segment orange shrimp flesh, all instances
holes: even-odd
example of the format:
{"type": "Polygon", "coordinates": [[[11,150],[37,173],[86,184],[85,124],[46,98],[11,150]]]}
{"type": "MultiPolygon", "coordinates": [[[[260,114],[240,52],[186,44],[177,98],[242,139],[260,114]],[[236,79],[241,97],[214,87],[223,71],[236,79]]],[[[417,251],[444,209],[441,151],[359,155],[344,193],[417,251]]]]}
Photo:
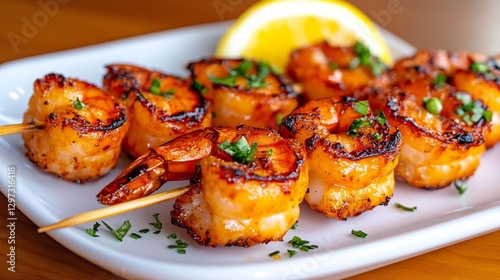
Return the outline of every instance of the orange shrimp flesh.
{"type": "Polygon", "coordinates": [[[157,71],[151,71],[147,69],[131,65],[109,65],[103,83],[105,88],[113,95],[121,99],[126,104],[131,123],[130,128],[123,142],[123,149],[133,157],[137,157],[147,152],[149,148],[158,146],[178,136],[192,131],[210,126],[212,121],[211,103],[203,98],[200,94],[193,90],[187,81],[172,75],[167,75],[157,71]]]}
{"type": "Polygon", "coordinates": [[[34,92],[29,101],[28,109],[24,114],[23,121],[44,123],[43,129],[23,133],[22,137],[27,151],[26,155],[36,165],[49,173],[53,173],[67,180],[81,183],[107,174],[116,164],[121,150],[120,145],[129,126],[125,108],[117,101],[101,89],[87,82],[62,76],[58,74],[50,74],[34,81],[34,92]]]}
{"type": "Polygon", "coordinates": [[[500,68],[495,59],[489,58],[483,54],[467,52],[451,52],[443,50],[420,50],[415,56],[402,59],[394,65],[393,70],[397,77],[397,80],[411,80],[414,75],[414,71],[425,73],[431,77],[442,75],[446,81],[458,91],[464,91],[468,93],[475,99],[480,100],[487,105],[492,114],[490,124],[491,128],[485,132],[484,136],[487,148],[491,147],[500,140],[500,68]],[[408,69],[414,69],[413,72],[408,69]]]}
{"type": "Polygon", "coordinates": [[[321,43],[296,50],[292,52],[287,69],[288,74],[303,87],[303,94],[306,100],[314,100],[324,98],[337,96],[352,95],[352,93],[365,87],[381,87],[389,82],[389,77],[386,72],[385,67],[377,58],[372,56],[367,48],[360,43],[350,47],[338,47],[329,45],[326,41],[321,43]]]}
{"type": "Polygon", "coordinates": [[[348,97],[332,97],[308,102],[284,118],[279,131],[283,136],[297,139],[306,151],[310,169],[309,174],[310,180],[309,189],[304,198],[314,210],[326,216],[342,220],[356,216],[379,205],[386,205],[392,196],[395,184],[394,171],[398,161],[401,144],[400,133],[389,125],[385,117],[381,114],[372,111],[366,101],[361,101],[348,97]]]}
{"type": "Polygon", "coordinates": [[[454,181],[466,179],[474,173],[479,164],[480,156],[485,150],[483,135],[490,125],[482,115],[472,116],[474,110],[465,109],[470,105],[482,112],[488,111],[481,101],[473,99],[468,93],[455,91],[452,87],[446,84],[436,85],[435,79],[417,68],[407,69],[407,80],[401,79],[395,88],[383,94],[375,94],[370,96],[369,100],[374,107],[384,112],[390,123],[401,131],[403,142],[399,163],[396,169],[396,175],[401,179],[416,187],[430,189],[444,188],[454,181]]]}
{"type": "Polygon", "coordinates": [[[248,246],[280,240],[287,231],[299,218],[299,204],[303,199],[308,183],[307,165],[304,153],[295,140],[282,138],[277,132],[269,129],[239,126],[235,128],[228,127],[208,128],[189,133],[155,148],[150,149],[149,153],[137,159],[114,181],[104,188],[98,196],[98,200],[105,204],[113,204],[147,195],[169,180],[181,180],[191,178],[191,189],[178,198],[171,213],[174,224],[187,229],[189,234],[200,244],[208,246],[248,246]],[[249,161],[236,161],[236,155],[229,155],[224,146],[243,145],[241,141],[245,141],[254,151],[249,161]]]}
{"type": "Polygon", "coordinates": [[[227,59],[207,58],[199,61],[190,63],[188,67],[191,73],[191,78],[193,82],[193,86],[203,92],[206,98],[213,101],[213,109],[214,115],[213,122],[214,126],[236,126],[240,124],[250,125],[256,127],[265,127],[277,129],[280,119],[298,106],[297,95],[289,81],[284,77],[278,74],[273,68],[263,61],[254,61],[239,59],[227,59]]]}

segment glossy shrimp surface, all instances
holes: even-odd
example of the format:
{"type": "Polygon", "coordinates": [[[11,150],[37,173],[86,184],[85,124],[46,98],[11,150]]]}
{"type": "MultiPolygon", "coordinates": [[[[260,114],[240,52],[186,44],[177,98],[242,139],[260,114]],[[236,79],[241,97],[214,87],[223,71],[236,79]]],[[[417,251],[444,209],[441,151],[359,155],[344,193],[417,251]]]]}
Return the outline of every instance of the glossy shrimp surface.
{"type": "Polygon", "coordinates": [[[416,72],[434,77],[438,75],[442,75],[446,82],[458,91],[463,91],[469,94],[475,99],[481,100],[488,108],[492,113],[489,130],[485,132],[486,147],[491,147],[496,143],[500,141],[500,68],[495,59],[491,58],[479,53],[461,52],[452,52],[441,50],[420,50],[415,56],[402,59],[395,64],[393,70],[396,75],[398,80],[408,80],[412,79],[416,72]]]}
{"type": "Polygon", "coordinates": [[[306,100],[313,100],[317,99],[337,96],[352,95],[352,93],[367,86],[374,87],[382,87],[390,81],[385,71],[385,66],[376,58],[372,56],[369,51],[363,44],[359,43],[350,47],[343,47],[331,46],[326,41],[318,44],[302,48],[294,51],[291,55],[287,70],[288,74],[303,87],[303,94],[306,100]]]}
{"type": "Polygon", "coordinates": [[[395,88],[383,94],[373,95],[370,101],[377,108],[383,111],[391,124],[395,126],[401,131],[403,142],[399,163],[396,169],[396,175],[401,179],[416,187],[431,189],[446,187],[454,181],[466,179],[474,173],[479,164],[480,156],[485,150],[483,135],[489,125],[482,114],[488,110],[481,101],[475,100],[467,93],[455,91],[452,87],[444,83],[438,85],[433,77],[416,69],[408,69],[407,79],[401,79],[395,88]]]}
{"type": "Polygon", "coordinates": [[[294,140],[282,138],[277,132],[267,129],[239,126],[235,128],[225,127],[209,128],[192,132],[150,150],[131,164],[117,179],[104,188],[98,196],[98,200],[105,204],[113,204],[147,195],[160,187],[165,181],[191,179],[191,188],[176,200],[171,216],[174,224],[187,229],[188,233],[200,244],[208,246],[246,246],[280,240],[287,231],[299,218],[299,204],[303,199],[308,183],[308,175],[304,152],[294,140]],[[238,159],[238,151],[231,155],[226,149],[247,150],[253,151],[238,159]]]}
{"type": "Polygon", "coordinates": [[[106,92],[89,83],[55,74],[50,74],[36,80],[34,84],[34,92],[29,101],[28,109],[24,114],[23,121],[27,123],[31,122],[44,123],[43,128],[35,131],[27,132],[22,135],[29,159],[39,167],[48,172],[53,173],[69,181],[84,182],[101,176],[109,172],[116,164],[120,151],[120,144],[129,126],[126,115],[126,110],[106,92]]]}
{"type": "Polygon", "coordinates": [[[214,126],[235,126],[243,124],[259,127],[265,127],[277,129],[280,119],[298,106],[297,95],[289,81],[284,77],[276,73],[274,69],[264,62],[238,59],[226,59],[209,58],[190,63],[188,67],[194,87],[203,92],[206,98],[213,101],[213,109],[214,115],[213,122],[214,126]]]}
{"type": "Polygon", "coordinates": [[[366,101],[357,101],[353,98],[343,97],[332,97],[308,102],[284,118],[279,131],[283,136],[297,139],[306,151],[310,169],[309,174],[310,179],[309,188],[305,198],[311,207],[316,211],[330,217],[342,220],[358,215],[379,205],[387,204],[392,196],[395,184],[394,170],[398,162],[401,141],[400,132],[390,127],[385,117],[381,114],[372,111],[366,101]]]}
{"type": "Polygon", "coordinates": [[[212,116],[211,111],[211,104],[195,91],[191,90],[191,86],[187,81],[172,75],[167,75],[157,71],[153,71],[133,65],[109,65],[103,83],[105,88],[116,97],[121,99],[126,105],[131,123],[130,128],[123,142],[123,149],[133,157],[137,157],[147,152],[148,149],[162,144],[180,135],[211,125],[212,116]]]}

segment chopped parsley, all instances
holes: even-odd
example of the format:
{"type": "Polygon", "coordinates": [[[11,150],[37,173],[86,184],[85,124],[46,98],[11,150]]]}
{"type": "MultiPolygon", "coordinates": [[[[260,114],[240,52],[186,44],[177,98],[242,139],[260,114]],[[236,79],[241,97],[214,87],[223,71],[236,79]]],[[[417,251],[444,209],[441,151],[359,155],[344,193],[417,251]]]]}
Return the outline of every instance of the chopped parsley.
{"type": "Polygon", "coordinates": [[[487,63],[477,62],[473,62],[470,67],[470,71],[471,70],[475,72],[483,74],[488,73],[489,73],[489,68],[487,63]]]}
{"type": "Polygon", "coordinates": [[[365,117],[368,112],[369,107],[368,106],[368,101],[364,100],[365,101],[358,101],[354,103],[354,109],[355,111],[365,117]]]}
{"type": "Polygon", "coordinates": [[[434,115],[439,115],[441,112],[443,108],[443,106],[442,102],[439,98],[433,97],[427,97],[423,98],[423,105],[428,112],[434,115]]]}
{"type": "Polygon", "coordinates": [[[154,78],[150,87],[149,90],[152,94],[159,95],[163,97],[170,97],[174,95],[175,93],[175,89],[173,89],[173,88],[163,92],[161,90],[161,84],[159,79],[155,78],[154,78]]]}
{"type": "Polygon", "coordinates": [[[492,118],[492,112],[485,109],[482,105],[480,101],[474,101],[468,93],[457,93],[455,98],[462,102],[462,106],[458,107],[455,112],[458,116],[462,117],[462,119],[466,124],[470,126],[477,122],[484,117],[484,121],[491,122],[492,118]]]}
{"type": "Polygon", "coordinates": [[[296,221],[291,227],[291,229],[297,229],[298,227],[298,221],[296,221]]]}
{"type": "Polygon", "coordinates": [[[371,126],[372,124],[371,120],[367,117],[364,117],[353,120],[353,121],[349,127],[348,131],[345,133],[352,137],[356,137],[359,133],[358,129],[371,126]]]}
{"type": "Polygon", "coordinates": [[[458,181],[454,181],[454,185],[457,190],[458,191],[460,195],[464,194],[467,189],[467,181],[465,180],[456,180],[458,181]]]}
{"type": "Polygon", "coordinates": [[[180,254],[186,254],[186,248],[190,246],[189,245],[180,239],[177,239],[175,245],[169,245],[168,248],[171,249],[176,249],[177,253],[180,254]]]}
{"type": "Polygon", "coordinates": [[[387,119],[385,115],[382,111],[377,110],[376,113],[377,117],[376,119],[377,123],[379,123],[381,125],[385,125],[387,123],[387,119]]]}
{"type": "MultiPolygon", "coordinates": [[[[162,229],[162,224],[158,217],[159,215],[159,213],[155,213],[157,214],[153,214],[153,218],[155,219],[155,223],[148,223],[157,229],[160,230],[162,229]]],[[[157,234],[156,232],[153,234],[157,234]]]]}
{"type": "Polygon", "coordinates": [[[281,252],[278,250],[273,252],[267,255],[270,257],[273,257],[279,254],[281,252]]]}
{"type": "Polygon", "coordinates": [[[275,118],[276,123],[279,127],[280,124],[281,126],[282,120],[284,116],[282,113],[278,113],[276,116],[276,120],[275,118]]]}
{"type": "Polygon", "coordinates": [[[314,244],[309,245],[310,241],[301,239],[300,237],[296,236],[294,236],[288,243],[292,245],[295,248],[297,248],[303,251],[307,252],[310,250],[316,249],[320,247],[317,245],[312,245],[314,244]]]}
{"type": "Polygon", "coordinates": [[[118,240],[122,241],[124,236],[125,236],[132,226],[129,220],[127,220],[116,230],[115,230],[110,226],[108,224],[101,220],[105,227],[113,233],[118,240]]]}
{"type": "Polygon", "coordinates": [[[142,238],[142,236],[136,233],[132,233],[131,232],[130,237],[134,239],[138,239],[142,238]]]}
{"type": "Polygon", "coordinates": [[[178,236],[174,233],[171,234],[166,237],[169,239],[176,239],[177,237],[178,236]]]}
{"type": "Polygon", "coordinates": [[[218,145],[220,148],[230,155],[231,155],[233,160],[239,163],[246,164],[252,162],[254,156],[257,148],[257,143],[254,142],[250,147],[244,135],[238,140],[231,144],[227,139],[222,143],[218,145]]]}
{"type": "Polygon", "coordinates": [[[354,49],[358,56],[349,63],[349,68],[353,69],[360,65],[366,66],[370,68],[373,75],[376,76],[380,76],[384,70],[385,66],[379,59],[371,55],[369,48],[364,44],[358,41],[354,44],[354,49]]]}
{"type": "Polygon", "coordinates": [[[99,235],[97,235],[98,229],[100,225],[98,222],[95,222],[95,223],[92,228],[86,229],[86,232],[90,235],[94,237],[99,237],[99,235]]]}
{"type": "Polygon", "coordinates": [[[85,103],[81,102],[81,101],[78,96],[76,100],[72,102],[73,107],[78,110],[79,110],[83,109],[86,105],[85,103]]]}
{"type": "Polygon", "coordinates": [[[147,229],[142,229],[138,231],[141,233],[147,233],[151,230],[147,229]]]}
{"type": "Polygon", "coordinates": [[[195,79],[194,79],[192,83],[192,88],[198,92],[202,94],[206,94],[208,90],[207,89],[199,80],[195,79]]]}
{"type": "Polygon", "coordinates": [[[287,250],[289,257],[293,257],[296,253],[297,255],[297,251],[295,250],[287,249],[287,250]]]}
{"type": "Polygon", "coordinates": [[[434,79],[432,84],[436,87],[440,88],[444,86],[447,81],[447,77],[444,75],[440,73],[438,73],[434,79]]]}
{"type": "Polygon", "coordinates": [[[417,208],[416,206],[412,207],[408,207],[396,202],[395,204],[395,208],[396,207],[405,211],[412,212],[414,212],[417,208]]]}
{"type": "Polygon", "coordinates": [[[357,237],[364,238],[368,235],[368,234],[364,232],[361,230],[353,230],[355,229],[351,230],[351,234],[357,237]]]}
{"type": "Polygon", "coordinates": [[[376,139],[378,141],[382,140],[382,135],[380,133],[376,132],[375,131],[372,135],[374,139],[376,139]]]}
{"type": "Polygon", "coordinates": [[[267,63],[263,61],[256,62],[256,74],[249,74],[248,71],[252,66],[254,64],[248,60],[243,60],[236,68],[232,68],[229,72],[229,76],[225,77],[217,77],[209,76],[210,81],[214,84],[223,85],[232,87],[236,86],[236,84],[238,77],[242,77],[246,79],[248,88],[260,88],[268,85],[264,81],[266,77],[268,77],[270,73],[277,75],[279,74],[277,70],[267,63]]]}

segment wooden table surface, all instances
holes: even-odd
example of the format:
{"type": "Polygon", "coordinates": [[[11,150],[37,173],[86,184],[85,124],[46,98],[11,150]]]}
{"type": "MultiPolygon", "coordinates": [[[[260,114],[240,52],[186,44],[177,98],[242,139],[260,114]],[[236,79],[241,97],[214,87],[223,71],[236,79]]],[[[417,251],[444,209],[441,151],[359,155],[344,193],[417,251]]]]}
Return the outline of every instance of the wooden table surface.
{"type": "MultiPolygon", "coordinates": [[[[1,23],[0,28],[0,63],[24,57],[113,40],[121,38],[189,25],[233,19],[255,1],[236,0],[192,1],[96,1],[45,0],[37,1],[0,0],[1,23]],[[26,22],[38,24],[31,31],[26,22]]],[[[487,234],[353,277],[353,279],[500,279],[500,230],[487,234]]],[[[6,256],[7,252],[6,242],[8,233],[4,225],[0,231],[1,251],[0,256],[0,279],[121,279],[120,276],[114,275],[86,261],[60,245],[46,235],[36,233],[37,226],[18,211],[16,227],[16,273],[7,272],[6,256]]],[[[7,200],[2,195],[0,202],[0,219],[6,222],[7,214],[7,200]]]]}

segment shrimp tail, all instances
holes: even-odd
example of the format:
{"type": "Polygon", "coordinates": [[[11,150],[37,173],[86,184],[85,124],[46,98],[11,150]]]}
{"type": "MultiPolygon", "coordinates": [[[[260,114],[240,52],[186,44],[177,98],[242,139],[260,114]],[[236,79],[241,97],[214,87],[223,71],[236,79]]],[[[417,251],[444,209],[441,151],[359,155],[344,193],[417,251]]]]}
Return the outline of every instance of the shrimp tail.
{"type": "Polygon", "coordinates": [[[126,201],[149,195],[158,189],[167,181],[163,175],[168,171],[168,165],[159,157],[157,155],[154,150],[150,149],[149,152],[143,155],[137,159],[111,182],[103,188],[97,196],[97,199],[100,203],[108,205],[115,204],[126,201]]]}

